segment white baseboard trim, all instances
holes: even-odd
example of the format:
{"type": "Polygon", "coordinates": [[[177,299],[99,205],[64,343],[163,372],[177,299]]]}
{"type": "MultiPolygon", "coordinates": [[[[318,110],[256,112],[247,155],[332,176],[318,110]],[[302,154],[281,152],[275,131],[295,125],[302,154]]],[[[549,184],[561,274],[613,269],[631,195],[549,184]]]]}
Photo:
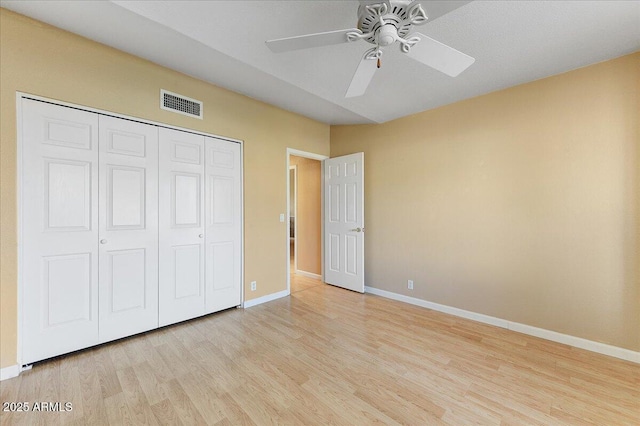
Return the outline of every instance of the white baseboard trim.
{"type": "Polygon", "coordinates": [[[441,312],[495,326],[556,342],[636,363],[640,363],[640,352],[634,351],[557,332],[528,325],[456,308],[412,297],[375,288],[365,286],[365,292],[441,312]]]}
{"type": "Polygon", "coordinates": [[[301,270],[296,269],[295,272],[296,274],[304,276],[315,279],[322,280],[322,275],[317,274],[301,270]]]}
{"type": "Polygon", "coordinates": [[[245,301],[242,308],[247,308],[251,307],[268,302],[284,297],[289,296],[289,290],[282,290],[284,291],[277,292],[253,299],[245,301]]]}
{"type": "Polygon", "coordinates": [[[13,378],[18,376],[20,372],[20,366],[18,365],[14,365],[0,369],[0,381],[1,381],[13,378]]]}

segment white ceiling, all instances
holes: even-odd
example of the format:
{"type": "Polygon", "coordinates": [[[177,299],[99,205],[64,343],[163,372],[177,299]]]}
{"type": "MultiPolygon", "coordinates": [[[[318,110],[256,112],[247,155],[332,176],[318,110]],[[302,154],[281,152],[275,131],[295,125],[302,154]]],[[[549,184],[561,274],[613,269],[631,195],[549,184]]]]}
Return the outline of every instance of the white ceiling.
{"type": "MultiPolygon", "coordinates": [[[[640,1],[475,1],[416,29],[475,58],[476,62],[458,77],[452,78],[412,60],[400,53],[397,44],[386,49],[382,64],[364,97],[345,99],[344,94],[363,53],[371,46],[364,41],[277,54],[265,47],[265,40],[356,27],[358,1],[149,1],[24,1],[0,1],[1,6],[37,19],[217,85],[330,124],[379,123],[620,56],[640,50],[640,1]]],[[[184,94],[196,98],[198,94],[184,94]]]]}

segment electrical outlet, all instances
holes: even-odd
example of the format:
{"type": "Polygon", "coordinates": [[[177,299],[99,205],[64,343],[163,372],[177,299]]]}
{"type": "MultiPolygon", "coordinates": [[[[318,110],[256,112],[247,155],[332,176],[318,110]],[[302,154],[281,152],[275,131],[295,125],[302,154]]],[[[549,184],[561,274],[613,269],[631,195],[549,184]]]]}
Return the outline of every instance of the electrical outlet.
{"type": "Polygon", "coordinates": [[[413,280],[408,280],[408,288],[409,290],[413,290],[414,288],[414,284],[413,280]]]}
{"type": "Polygon", "coordinates": [[[252,281],[251,284],[251,291],[256,291],[257,287],[257,283],[256,281],[252,281]]]}

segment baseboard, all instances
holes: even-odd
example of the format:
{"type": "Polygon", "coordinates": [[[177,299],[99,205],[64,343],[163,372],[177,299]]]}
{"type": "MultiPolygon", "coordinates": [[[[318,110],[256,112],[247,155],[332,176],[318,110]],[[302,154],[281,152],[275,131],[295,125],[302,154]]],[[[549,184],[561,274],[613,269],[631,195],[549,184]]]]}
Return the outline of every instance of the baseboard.
{"type": "Polygon", "coordinates": [[[441,312],[464,318],[499,327],[563,344],[640,364],[640,352],[635,351],[556,332],[549,330],[490,316],[440,304],[392,292],[371,287],[365,287],[365,292],[441,312]]]}
{"type": "Polygon", "coordinates": [[[296,269],[295,272],[296,274],[311,278],[315,279],[322,280],[322,275],[317,274],[301,270],[296,269]]]}
{"type": "Polygon", "coordinates": [[[253,299],[245,301],[243,305],[244,308],[248,308],[264,303],[268,302],[284,297],[289,296],[289,290],[282,290],[284,291],[277,292],[253,299]]]}
{"type": "Polygon", "coordinates": [[[0,369],[0,381],[1,381],[13,378],[18,376],[20,372],[20,366],[18,365],[15,365],[11,366],[0,369]]]}

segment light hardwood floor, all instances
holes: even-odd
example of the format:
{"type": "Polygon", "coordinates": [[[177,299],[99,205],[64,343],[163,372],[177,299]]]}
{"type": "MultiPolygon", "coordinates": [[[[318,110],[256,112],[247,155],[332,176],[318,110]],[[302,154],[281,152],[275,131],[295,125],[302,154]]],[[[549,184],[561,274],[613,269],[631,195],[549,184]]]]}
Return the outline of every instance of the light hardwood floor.
{"type": "Polygon", "coordinates": [[[640,425],[640,365],[634,364],[375,296],[357,294],[318,282],[288,297],[244,310],[234,309],[37,364],[32,370],[0,383],[0,401],[72,401],[73,411],[58,413],[1,413],[1,424],[213,424],[226,425],[249,424],[343,425],[396,424],[424,425],[441,424],[546,424],[640,425]]]}

